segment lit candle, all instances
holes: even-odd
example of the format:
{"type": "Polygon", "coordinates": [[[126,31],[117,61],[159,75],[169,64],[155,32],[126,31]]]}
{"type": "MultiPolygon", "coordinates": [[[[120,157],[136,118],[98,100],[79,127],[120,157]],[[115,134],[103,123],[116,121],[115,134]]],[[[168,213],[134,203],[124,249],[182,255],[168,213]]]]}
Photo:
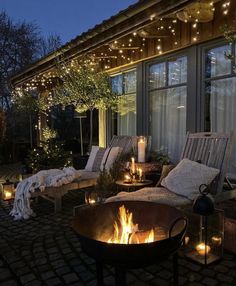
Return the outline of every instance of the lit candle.
{"type": "Polygon", "coordinates": [[[89,199],[89,204],[95,204],[96,203],[95,199],[89,199]]]}
{"type": "Polygon", "coordinates": [[[187,245],[188,244],[190,239],[189,236],[185,236],[185,245],[187,245]]]}
{"type": "Polygon", "coordinates": [[[143,138],[141,138],[138,143],[138,162],[145,162],[145,143],[143,138]]]}
{"type": "Polygon", "coordinates": [[[139,168],[139,177],[141,181],[142,179],[142,170],[143,169],[139,168]]]}
{"type": "Polygon", "coordinates": [[[126,182],[130,182],[131,180],[130,176],[126,174],[124,177],[124,181],[126,182]]]}
{"type": "Polygon", "coordinates": [[[6,191],[4,192],[5,198],[6,199],[11,199],[12,195],[12,193],[8,191],[6,191]]]}
{"type": "Polygon", "coordinates": [[[215,244],[217,246],[221,245],[222,241],[221,237],[215,236],[214,235],[211,239],[213,244],[215,244]]]}
{"type": "Polygon", "coordinates": [[[205,243],[201,243],[197,245],[196,248],[197,252],[201,255],[203,256],[204,255],[209,253],[211,249],[210,246],[203,244],[205,243]]]}
{"type": "Polygon", "coordinates": [[[134,174],[135,172],[135,159],[133,156],[131,159],[131,173],[134,174]]]}

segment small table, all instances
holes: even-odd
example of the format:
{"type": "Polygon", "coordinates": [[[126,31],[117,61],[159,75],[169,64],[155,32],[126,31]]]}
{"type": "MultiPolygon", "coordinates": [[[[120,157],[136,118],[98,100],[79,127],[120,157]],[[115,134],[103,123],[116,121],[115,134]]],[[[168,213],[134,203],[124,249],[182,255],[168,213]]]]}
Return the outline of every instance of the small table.
{"type": "Polygon", "coordinates": [[[132,191],[134,191],[150,185],[154,182],[151,180],[136,181],[132,182],[129,183],[124,181],[125,180],[118,180],[114,183],[116,183],[118,189],[118,186],[120,189],[124,189],[129,192],[132,191]]]}

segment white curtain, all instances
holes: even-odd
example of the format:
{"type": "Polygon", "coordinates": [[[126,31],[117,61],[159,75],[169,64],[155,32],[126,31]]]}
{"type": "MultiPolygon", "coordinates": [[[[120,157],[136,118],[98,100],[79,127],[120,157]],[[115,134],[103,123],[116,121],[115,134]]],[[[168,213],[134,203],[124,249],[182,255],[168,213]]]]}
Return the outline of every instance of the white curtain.
{"type": "Polygon", "coordinates": [[[118,135],[136,135],[136,94],[131,94],[127,95],[123,95],[119,98],[121,98],[118,108],[117,123],[117,129],[118,135]]]}
{"type": "Polygon", "coordinates": [[[186,86],[171,88],[168,89],[150,92],[151,127],[152,145],[152,149],[158,152],[167,153],[173,163],[178,163],[186,135],[186,97],[187,93],[186,86]]]}
{"type": "Polygon", "coordinates": [[[232,177],[236,178],[236,78],[230,78],[226,79],[211,81],[210,102],[210,109],[211,131],[214,132],[219,132],[228,133],[233,131],[234,135],[233,141],[232,158],[230,164],[229,172],[232,177]]]}

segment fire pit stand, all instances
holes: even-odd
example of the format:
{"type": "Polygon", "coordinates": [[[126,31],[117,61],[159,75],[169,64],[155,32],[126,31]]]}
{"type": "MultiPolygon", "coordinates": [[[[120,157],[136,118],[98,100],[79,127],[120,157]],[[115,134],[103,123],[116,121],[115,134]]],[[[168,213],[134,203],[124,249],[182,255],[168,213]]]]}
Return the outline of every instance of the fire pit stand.
{"type": "Polygon", "coordinates": [[[178,256],[177,252],[183,241],[187,226],[187,220],[180,211],[172,207],[165,205],[150,202],[132,201],[125,201],[121,202],[114,202],[90,206],[83,206],[77,209],[77,213],[73,220],[72,227],[78,235],[82,249],[87,255],[95,259],[96,263],[97,277],[97,286],[103,286],[103,264],[112,265],[115,269],[115,286],[126,286],[126,271],[130,269],[142,268],[150,265],[159,263],[172,255],[173,257],[173,275],[174,285],[178,285],[178,256]],[[149,243],[131,244],[127,244],[109,243],[99,239],[101,233],[104,227],[109,226],[113,229],[112,222],[116,219],[118,210],[123,204],[132,212],[135,219],[141,227],[147,226],[149,230],[151,226],[165,225],[168,230],[166,238],[149,243]]]}

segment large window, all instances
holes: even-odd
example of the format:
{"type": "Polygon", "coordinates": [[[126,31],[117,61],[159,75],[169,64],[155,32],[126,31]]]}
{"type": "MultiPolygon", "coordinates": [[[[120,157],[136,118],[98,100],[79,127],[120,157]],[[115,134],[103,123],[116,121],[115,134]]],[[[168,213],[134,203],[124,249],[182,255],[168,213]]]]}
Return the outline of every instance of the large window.
{"type": "Polygon", "coordinates": [[[120,101],[118,106],[117,121],[117,135],[136,135],[136,70],[131,71],[125,72],[112,77],[112,87],[113,91],[120,95],[120,101]]]}
{"type": "Polygon", "coordinates": [[[235,126],[236,118],[236,83],[235,62],[230,60],[225,57],[225,53],[229,54],[234,52],[235,46],[231,45],[224,45],[222,46],[206,50],[205,55],[205,75],[204,79],[205,83],[205,130],[207,131],[228,133],[233,130],[234,134],[234,137],[232,155],[232,159],[230,169],[230,173],[236,175],[236,124],[235,126]]]}
{"type": "Polygon", "coordinates": [[[152,137],[152,149],[158,152],[167,153],[173,162],[178,162],[186,134],[186,108],[187,86],[187,57],[183,56],[163,62],[153,64],[149,66],[149,110],[151,118],[150,123],[150,133],[152,137]]]}

